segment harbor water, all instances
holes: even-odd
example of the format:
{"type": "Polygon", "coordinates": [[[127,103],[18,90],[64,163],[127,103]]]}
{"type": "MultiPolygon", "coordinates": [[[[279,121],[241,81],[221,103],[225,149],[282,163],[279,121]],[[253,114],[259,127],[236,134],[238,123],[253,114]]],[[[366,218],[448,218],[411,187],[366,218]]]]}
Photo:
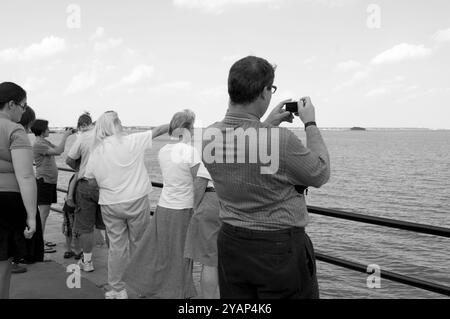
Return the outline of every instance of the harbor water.
{"type": "MultiPolygon", "coordinates": [[[[412,130],[370,130],[364,131],[326,130],[322,132],[331,156],[332,174],[329,182],[320,189],[309,188],[306,204],[315,206],[450,228],[450,131],[412,130]]],[[[317,252],[365,264],[376,264],[382,269],[450,286],[450,239],[441,237],[371,225],[311,214],[307,230],[317,252]]],[[[382,279],[380,288],[368,288],[367,279],[369,275],[325,263],[317,262],[321,298],[442,298],[441,295],[382,279]]],[[[158,150],[169,141],[167,135],[154,140],[153,148],[146,151],[146,165],[152,182],[162,182],[157,159],[158,150]]],[[[59,167],[65,167],[64,158],[75,137],[70,137],[64,154],[56,159],[59,167]]],[[[58,187],[66,188],[71,173],[61,172],[58,187]]],[[[154,187],[151,196],[152,207],[156,205],[161,190],[154,187]]],[[[305,136],[303,130],[295,130],[296,135],[305,143],[305,136]]],[[[54,133],[49,139],[57,143],[61,136],[54,133]]],[[[64,194],[59,193],[58,205],[63,202],[64,194]]]]}

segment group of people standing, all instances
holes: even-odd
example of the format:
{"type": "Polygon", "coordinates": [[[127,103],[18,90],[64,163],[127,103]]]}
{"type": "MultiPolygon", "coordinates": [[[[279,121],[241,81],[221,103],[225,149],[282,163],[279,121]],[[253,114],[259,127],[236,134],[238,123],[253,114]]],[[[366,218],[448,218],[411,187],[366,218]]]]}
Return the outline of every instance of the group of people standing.
{"type": "MultiPolygon", "coordinates": [[[[81,255],[76,251],[71,254],[69,240],[67,255],[80,255],[79,266],[84,271],[94,271],[92,253],[94,228],[105,227],[108,240],[108,282],[111,288],[104,296],[109,299],[123,299],[128,297],[127,286],[148,298],[193,298],[196,294],[192,273],[194,260],[202,264],[201,297],[206,298],[319,298],[313,246],[304,229],[309,220],[303,190],[309,186],[319,187],[328,181],[330,174],[330,163],[327,149],[315,122],[315,111],[309,97],[302,98],[296,113],[305,125],[307,144],[306,148],[292,132],[279,126],[283,121],[292,122],[293,114],[283,110],[284,100],[275,107],[263,123],[260,119],[266,112],[276,88],[273,84],[275,67],[262,58],[250,56],[233,63],[228,78],[229,107],[224,119],[210,126],[225,135],[231,130],[254,129],[258,131],[276,128],[279,132],[277,143],[279,158],[279,169],[271,174],[261,174],[262,161],[230,163],[226,161],[206,162],[203,155],[205,146],[212,143],[227,156],[237,150],[224,139],[204,140],[201,151],[192,145],[195,115],[190,109],[177,112],[169,123],[145,132],[125,134],[118,114],[113,111],[104,112],[95,123],[84,114],[79,120],[83,129],[67,154],[66,163],[77,171],[69,188],[74,190],[74,196],[68,195],[69,203],[74,202],[73,219],[66,215],[65,228],[79,243],[81,255]],[[145,151],[152,148],[152,139],[168,133],[174,141],[160,148],[158,155],[163,181],[163,187],[155,212],[151,218],[149,197],[152,187],[144,161],[145,151]]],[[[0,168],[0,202],[8,202],[8,210],[0,212],[0,289],[9,289],[8,277],[10,258],[23,253],[20,244],[33,236],[36,228],[37,188],[45,187],[45,193],[53,194],[54,175],[34,175],[32,166],[33,158],[25,130],[16,124],[27,107],[26,93],[11,95],[2,82],[0,86],[0,168]]],[[[45,147],[47,156],[62,154],[66,137],[71,134],[66,132],[60,146],[50,145],[45,139],[47,133],[41,127],[38,150],[45,147]]],[[[44,196],[48,201],[38,201],[43,226],[48,212],[46,204],[53,201],[53,196],[44,196]]],[[[258,143],[264,143],[263,134],[257,133],[258,143]]],[[[244,156],[250,151],[247,145],[244,156]]]]}

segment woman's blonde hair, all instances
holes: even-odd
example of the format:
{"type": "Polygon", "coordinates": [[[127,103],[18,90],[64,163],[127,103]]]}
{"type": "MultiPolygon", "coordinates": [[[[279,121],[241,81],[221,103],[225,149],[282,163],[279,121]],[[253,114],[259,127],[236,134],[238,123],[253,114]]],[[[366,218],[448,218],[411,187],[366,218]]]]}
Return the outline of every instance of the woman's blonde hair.
{"type": "Polygon", "coordinates": [[[192,129],[195,121],[195,113],[189,109],[185,109],[181,111],[174,114],[171,121],[170,120],[169,129],[169,135],[171,136],[178,137],[182,135],[184,130],[188,130],[192,129]]]}
{"type": "Polygon", "coordinates": [[[123,130],[122,125],[117,113],[114,111],[108,111],[103,113],[96,122],[95,129],[95,136],[93,148],[95,148],[102,143],[105,138],[115,135],[119,136],[119,137],[123,135],[123,130]]]}

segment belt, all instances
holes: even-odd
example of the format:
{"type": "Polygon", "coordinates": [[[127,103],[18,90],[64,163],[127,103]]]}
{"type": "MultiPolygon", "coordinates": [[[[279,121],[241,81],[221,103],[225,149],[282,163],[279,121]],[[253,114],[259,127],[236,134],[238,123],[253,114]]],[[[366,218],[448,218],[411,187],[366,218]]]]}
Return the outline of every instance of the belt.
{"type": "Polygon", "coordinates": [[[214,187],[207,187],[205,190],[205,192],[216,192],[214,187]]]}

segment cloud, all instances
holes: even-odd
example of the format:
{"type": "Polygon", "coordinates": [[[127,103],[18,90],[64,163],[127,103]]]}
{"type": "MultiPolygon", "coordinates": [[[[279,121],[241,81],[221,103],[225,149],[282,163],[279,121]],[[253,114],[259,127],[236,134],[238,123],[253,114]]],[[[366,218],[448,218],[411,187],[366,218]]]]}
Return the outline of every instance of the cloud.
{"type": "Polygon", "coordinates": [[[110,50],[120,46],[123,42],[123,39],[121,38],[116,38],[118,39],[113,38],[109,38],[108,40],[101,42],[96,42],[94,46],[94,51],[98,53],[98,52],[102,52],[110,50]]]}
{"type": "Polygon", "coordinates": [[[107,91],[115,89],[119,87],[134,85],[149,79],[153,76],[154,71],[154,67],[152,66],[142,64],[137,66],[129,73],[129,74],[125,76],[117,83],[111,85],[105,88],[104,87],[104,91],[107,91]]]}
{"type": "Polygon", "coordinates": [[[410,87],[414,89],[408,90],[413,93],[410,94],[402,97],[396,100],[396,102],[401,103],[412,101],[422,98],[433,98],[439,100],[449,100],[443,97],[445,97],[450,96],[450,87],[445,87],[431,88],[423,90],[417,90],[417,87],[410,87]]]}
{"type": "Polygon", "coordinates": [[[352,71],[361,67],[361,63],[354,60],[350,60],[348,61],[344,61],[337,64],[336,69],[338,71],[343,72],[352,71]]]}
{"type": "Polygon", "coordinates": [[[177,7],[181,8],[198,9],[208,13],[222,13],[226,7],[239,5],[258,4],[269,4],[271,9],[279,9],[279,5],[278,7],[277,4],[280,0],[173,0],[173,4],[177,7]]]}
{"type": "Polygon", "coordinates": [[[432,40],[439,43],[450,42],[450,28],[446,29],[437,31],[432,37],[432,40]]]}
{"type": "Polygon", "coordinates": [[[369,68],[365,68],[365,69],[355,72],[350,80],[344,82],[339,85],[333,90],[338,91],[339,91],[345,88],[355,86],[355,85],[368,77],[371,71],[371,69],[369,68]]]}
{"type": "Polygon", "coordinates": [[[157,89],[166,90],[190,90],[191,88],[192,87],[190,82],[186,81],[177,81],[173,82],[165,83],[157,87],[157,89]]]}
{"type": "Polygon", "coordinates": [[[103,37],[105,33],[105,29],[102,27],[97,27],[96,31],[95,32],[95,33],[90,36],[90,40],[93,41],[97,40],[103,37]]]}
{"type": "Polygon", "coordinates": [[[47,79],[45,78],[36,77],[32,76],[28,76],[30,77],[27,77],[23,86],[25,90],[30,92],[33,91],[37,91],[38,89],[42,88],[45,83],[46,85],[47,79]]]}
{"type": "Polygon", "coordinates": [[[386,88],[378,88],[368,91],[365,96],[368,97],[372,97],[381,96],[387,94],[389,90],[386,88]]]}
{"type": "Polygon", "coordinates": [[[385,51],[379,54],[374,58],[372,59],[371,63],[376,65],[383,64],[401,62],[401,61],[418,59],[427,57],[432,54],[432,49],[424,47],[423,45],[413,45],[405,43],[396,45],[392,48],[385,51]]]}
{"type": "Polygon", "coordinates": [[[121,80],[121,83],[129,85],[130,84],[135,84],[152,77],[154,70],[153,66],[144,65],[140,65],[136,67],[135,67],[132,72],[121,80]]]}
{"type": "Polygon", "coordinates": [[[66,48],[66,44],[64,39],[58,37],[52,36],[43,38],[41,42],[32,44],[25,48],[10,48],[0,51],[0,62],[30,61],[52,56],[64,51],[66,48]]]}
{"type": "Polygon", "coordinates": [[[90,70],[92,71],[85,71],[78,74],[73,77],[70,83],[66,89],[65,88],[64,94],[67,95],[77,93],[83,91],[92,87],[97,83],[97,76],[95,70],[90,70]]]}

